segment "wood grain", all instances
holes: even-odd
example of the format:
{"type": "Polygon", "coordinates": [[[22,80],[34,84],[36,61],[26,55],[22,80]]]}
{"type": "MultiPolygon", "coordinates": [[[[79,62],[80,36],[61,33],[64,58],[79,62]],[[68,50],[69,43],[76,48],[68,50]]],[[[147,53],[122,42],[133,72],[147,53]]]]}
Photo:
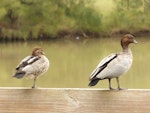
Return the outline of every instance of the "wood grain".
{"type": "Polygon", "coordinates": [[[92,89],[82,88],[80,89],[76,88],[70,89],[72,88],[41,88],[37,89],[23,88],[0,88],[0,113],[149,113],[150,111],[150,91],[149,89],[145,90],[140,89],[132,90],[111,91],[103,89],[98,89],[90,88],[92,89]]]}

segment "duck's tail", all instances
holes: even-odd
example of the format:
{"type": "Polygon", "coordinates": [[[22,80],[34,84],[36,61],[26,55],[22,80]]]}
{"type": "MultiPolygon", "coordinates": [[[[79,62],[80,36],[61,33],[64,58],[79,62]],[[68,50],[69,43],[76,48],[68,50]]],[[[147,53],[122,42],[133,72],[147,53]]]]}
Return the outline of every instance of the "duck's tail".
{"type": "Polygon", "coordinates": [[[12,76],[18,78],[19,79],[23,78],[25,74],[25,72],[23,71],[19,71],[21,72],[17,72],[12,76]]]}
{"type": "Polygon", "coordinates": [[[99,81],[101,79],[93,79],[93,81],[92,79],[88,85],[88,86],[92,87],[90,86],[95,86],[99,81]]]}

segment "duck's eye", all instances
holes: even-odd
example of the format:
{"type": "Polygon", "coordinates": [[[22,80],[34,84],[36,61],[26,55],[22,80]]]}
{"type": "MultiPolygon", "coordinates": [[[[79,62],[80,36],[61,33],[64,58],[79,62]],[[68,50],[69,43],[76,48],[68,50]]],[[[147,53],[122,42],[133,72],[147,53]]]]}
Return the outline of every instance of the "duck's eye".
{"type": "Polygon", "coordinates": [[[129,37],[129,40],[133,40],[133,37],[129,37]]]}

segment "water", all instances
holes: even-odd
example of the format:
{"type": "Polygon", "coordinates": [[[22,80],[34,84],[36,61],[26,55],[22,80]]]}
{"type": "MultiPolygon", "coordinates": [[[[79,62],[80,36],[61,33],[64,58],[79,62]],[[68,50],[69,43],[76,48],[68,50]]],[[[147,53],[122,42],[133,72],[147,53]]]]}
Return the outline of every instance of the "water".
{"type": "MultiPolygon", "coordinates": [[[[121,52],[120,42],[120,38],[109,38],[105,39],[92,39],[73,41],[66,40],[60,41],[29,42],[15,43],[0,43],[0,57],[1,61],[0,66],[0,87],[31,87],[33,83],[33,80],[12,78],[12,76],[15,72],[15,68],[20,61],[27,55],[31,54],[32,48],[36,46],[41,46],[44,50],[47,56],[50,61],[50,67],[47,73],[40,77],[37,82],[38,87],[59,88],[88,88],[89,76],[93,70],[97,65],[101,59],[110,54],[114,52],[121,52]]],[[[150,62],[149,63],[150,56],[149,51],[150,43],[150,39],[146,38],[139,38],[136,40],[140,43],[130,45],[132,50],[134,59],[132,67],[127,73],[120,77],[120,81],[121,87],[126,88],[150,88],[150,82],[149,84],[150,76],[150,68],[149,70],[150,62]]],[[[108,88],[108,80],[104,80],[97,83],[99,84],[93,88],[108,88]]],[[[115,79],[113,81],[113,87],[117,87],[115,79]]]]}

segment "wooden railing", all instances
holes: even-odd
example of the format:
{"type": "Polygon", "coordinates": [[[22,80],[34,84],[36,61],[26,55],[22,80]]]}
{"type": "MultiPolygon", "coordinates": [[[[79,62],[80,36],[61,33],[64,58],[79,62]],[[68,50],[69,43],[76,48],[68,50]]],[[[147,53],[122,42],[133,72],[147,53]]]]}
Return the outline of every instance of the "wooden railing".
{"type": "Polygon", "coordinates": [[[40,88],[36,89],[24,88],[0,88],[0,113],[53,113],[150,113],[150,90],[148,89],[135,89],[116,91],[117,90],[111,91],[110,91],[106,89],[101,89],[89,88],[91,89],[83,88],[40,88]]]}

